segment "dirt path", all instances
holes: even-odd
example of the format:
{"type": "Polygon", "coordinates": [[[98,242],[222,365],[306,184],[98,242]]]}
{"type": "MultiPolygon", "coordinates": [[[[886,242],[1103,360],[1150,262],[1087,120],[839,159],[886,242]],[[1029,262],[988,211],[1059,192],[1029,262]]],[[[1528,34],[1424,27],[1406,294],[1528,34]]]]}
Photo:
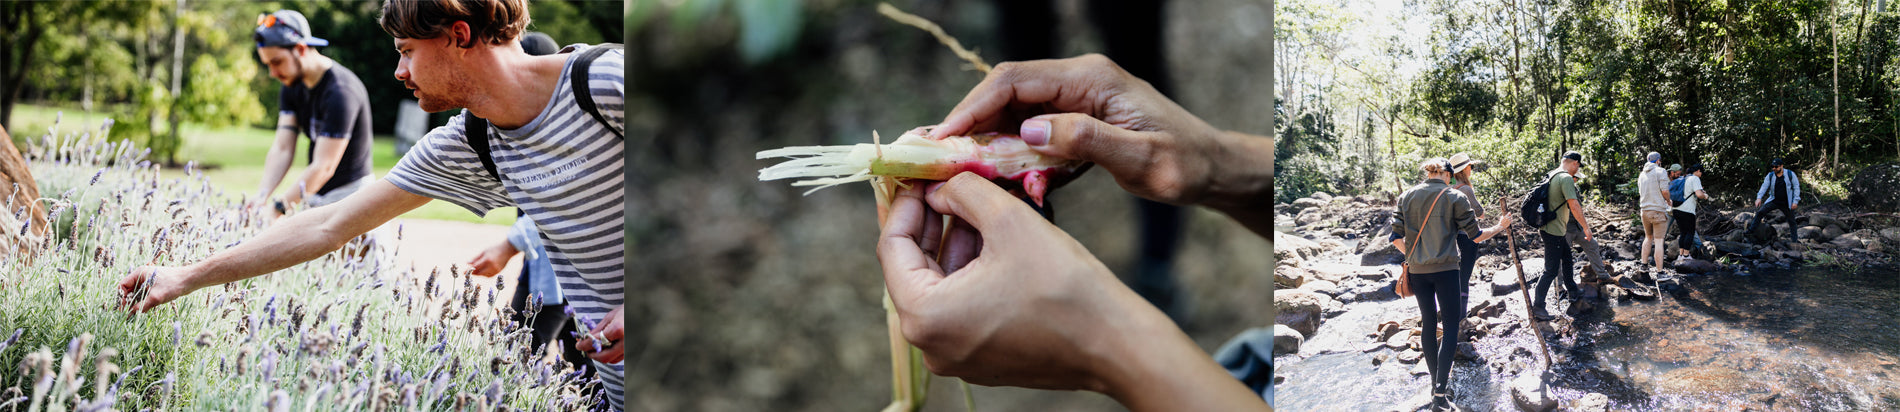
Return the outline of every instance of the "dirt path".
{"type": "MultiPolygon", "coordinates": [[[[391,221],[385,228],[392,231],[399,225],[402,231],[397,258],[399,267],[413,267],[417,276],[427,276],[435,269],[440,269],[445,277],[451,265],[456,265],[465,270],[469,267],[465,263],[481,250],[505,240],[509,227],[505,226],[452,221],[398,218],[391,221]]],[[[500,273],[510,276],[503,293],[512,293],[521,267],[522,258],[518,253],[500,273]]],[[[493,287],[494,278],[478,278],[476,282],[486,287],[493,287]]]]}

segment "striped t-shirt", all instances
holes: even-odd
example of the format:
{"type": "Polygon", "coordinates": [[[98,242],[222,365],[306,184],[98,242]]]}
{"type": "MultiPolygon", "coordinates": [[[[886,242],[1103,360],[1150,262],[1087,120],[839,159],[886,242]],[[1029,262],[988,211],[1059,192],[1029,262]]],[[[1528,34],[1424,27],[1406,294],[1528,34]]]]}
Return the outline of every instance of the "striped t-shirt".
{"type": "MultiPolygon", "coordinates": [[[[575,55],[589,46],[574,45],[561,73],[561,81],[541,113],[517,130],[503,130],[490,126],[488,137],[492,157],[502,181],[491,177],[465,138],[466,111],[431,131],[390,171],[387,180],[404,191],[453,203],[481,216],[495,208],[518,207],[536,222],[564,296],[576,313],[598,323],[624,300],[624,142],[612,132],[624,128],[624,51],[609,50],[593,62],[587,73],[588,87],[600,112],[611,125],[603,124],[577,104],[567,73],[575,55]]],[[[622,405],[623,366],[605,365],[595,361],[595,368],[616,408],[622,405]]]]}

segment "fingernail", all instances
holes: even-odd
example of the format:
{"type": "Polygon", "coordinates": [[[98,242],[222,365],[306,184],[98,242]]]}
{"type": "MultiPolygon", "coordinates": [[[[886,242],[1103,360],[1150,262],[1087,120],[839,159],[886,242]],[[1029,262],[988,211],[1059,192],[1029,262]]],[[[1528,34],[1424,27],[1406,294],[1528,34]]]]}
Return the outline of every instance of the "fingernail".
{"type": "Polygon", "coordinates": [[[1020,128],[1020,135],[1024,142],[1032,146],[1042,146],[1048,143],[1051,126],[1049,120],[1038,118],[1032,118],[1023,122],[1020,128]]]}
{"type": "Polygon", "coordinates": [[[926,196],[932,194],[940,188],[946,183],[944,182],[933,182],[925,185],[924,190],[926,196]]]}

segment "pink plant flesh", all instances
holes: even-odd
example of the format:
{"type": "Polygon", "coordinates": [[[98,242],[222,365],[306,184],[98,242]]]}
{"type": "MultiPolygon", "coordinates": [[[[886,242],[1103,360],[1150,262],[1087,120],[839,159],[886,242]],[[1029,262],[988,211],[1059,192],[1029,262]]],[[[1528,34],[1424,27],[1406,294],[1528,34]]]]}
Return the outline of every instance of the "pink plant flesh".
{"type": "Polygon", "coordinates": [[[835,185],[884,178],[913,179],[943,181],[963,172],[971,172],[1010,188],[1018,187],[1038,205],[1042,205],[1047,192],[1071,179],[1083,170],[1086,162],[1045,156],[1033,151],[1017,134],[989,133],[933,139],[926,138],[931,127],[919,127],[904,134],[890,144],[866,144],[831,146],[799,146],[762,151],[757,154],[758,159],[787,157],[791,160],[760,170],[760,181],[805,177],[794,186],[818,186],[807,193],[835,185]]]}

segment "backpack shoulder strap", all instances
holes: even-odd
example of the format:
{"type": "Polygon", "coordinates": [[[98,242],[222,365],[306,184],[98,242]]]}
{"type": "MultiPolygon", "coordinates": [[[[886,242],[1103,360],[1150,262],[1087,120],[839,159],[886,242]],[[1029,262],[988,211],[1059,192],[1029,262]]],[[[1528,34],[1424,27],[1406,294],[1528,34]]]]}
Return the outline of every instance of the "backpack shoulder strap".
{"type": "Polygon", "coordinates": [[[622,44],[608,43],[586,49],[579,54],[569,70],[569,79],[573,94],[577,102],[583,110],[591,115],[612,133],[624,140],[623,132],[613,127],[599,110],[588,86],[588,71],[593,61],[608,51],[622,48],[622,44]]]}
{"type": "Polygon", "coordinates": [[[489,122],[485,119],[465,113],[468,119],[465,123],[465,137],[469,146],[475,151],[484,168],[492,178],[500,181],[498,170],[493,159],[488,139],[489,122]]]}

